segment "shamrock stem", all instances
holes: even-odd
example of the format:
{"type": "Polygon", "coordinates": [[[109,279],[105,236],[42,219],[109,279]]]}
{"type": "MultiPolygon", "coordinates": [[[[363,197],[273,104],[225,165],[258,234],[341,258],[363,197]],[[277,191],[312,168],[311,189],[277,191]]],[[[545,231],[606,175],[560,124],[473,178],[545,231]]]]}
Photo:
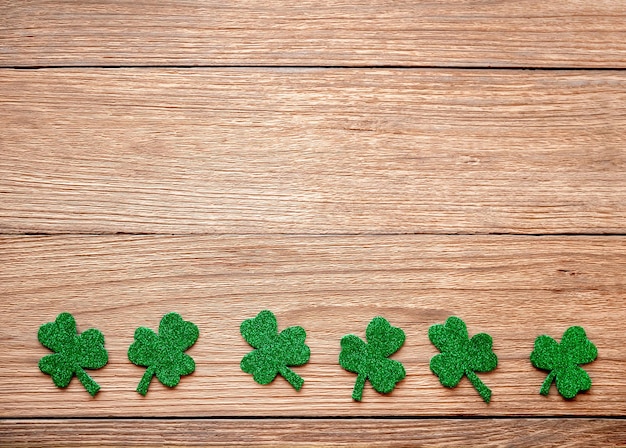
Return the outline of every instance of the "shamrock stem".
{"type": "Polygon", "coordinates": [[[479,394],[483,399],[487,403],[489,403],[491,398],[491,391],[482,381],[476,374],[474,371],[467,370],[465,373],[479,394]]]}
{"type": "Polygon", "coordinates": [[[279,373],[298,391],[303,387],[304,381],[302,377],[301,377],[290,369],[285,366],[279,369],[279,373]]]}
{"type": "Polygon", "coordinates": [[[85,388],[92,397],[95,396],[100,389],[100,387],[81,367],[77,366],[75,371],[76,375],[85,388]]]}
{"type": "Polygon", "coordinates": [[[146,396],[150,383],[155,372],[155,367],[149,367],[144,374],[141,379],[136,389],[137,392],[143,396],[146,396]]]}
{"type": "Polygon", "coordinates": [[[367,375],[359,373],[357,377],[353,391],[352,398],[357,401],[361,401],[364,387],[366,379],[367,379],[367,375]]]}
{"type": "Polygon", "coordinates": [[[546,396],[549,394],[549,390],[554,379],[556,375],[556,371],[554,370],[553,369],[544,381],[540,390],[540,394],[546,396]]]}

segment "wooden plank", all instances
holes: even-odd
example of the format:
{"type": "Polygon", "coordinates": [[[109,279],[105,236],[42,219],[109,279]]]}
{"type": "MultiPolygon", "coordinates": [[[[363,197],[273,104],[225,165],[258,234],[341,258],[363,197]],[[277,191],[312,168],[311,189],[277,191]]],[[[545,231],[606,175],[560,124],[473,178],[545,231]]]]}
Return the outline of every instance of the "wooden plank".
{"type": "Polygon", "coordinates": [[[282,236],[60,236],[34,237],[18,236],[0,238],[0,295],[3,301],[0,334],[0,417],[99,416],[294,416],[570,416],[623,416],[626,412],[625,307],[626,237],[434,236],[282,236]],[[37,367],[38,359],[50,352],[37,342],[37,328],[64,310],[75,314],[80,331],[93,327],[103,330],[110,355],[109,365],[92,373],[103,389],[93,400],[75,379],[66,390],[58,390],[37,367]],[[127,352],[137,326],[156,327],[162,315],[175,310],[201,328],[200,340],[189,351],[198,364],[195,374],[184,378],[178,388],[170,390],[153,380],[147,398],[134,392],[144,370],[127,361],[127,352]],[[312,354],[309,364],[294,369],[306,380],[303,389],[297,393],[280,377],[268,386],[258,385],[238,367],[243,356],[251,350],[238,331],[240,323],[265,308],[275,311],[280,327],[303,325],[312,354]],[[492,403],[484,404],[466,379],[454,390],[443,388],[429,369],[429,359],[437,353],[426,336],[429,325],[443,322],[449,315],[460,315],[468,324],[470,333],[489,332],[500,362],[497,371],[480,375],[493,392],[492,403]],[[361,404],[350,399],[356,376],[338,366],[339,339],[349,332],[363,337],[367,322],[379,314],[406,331],[406,344],[392,357],[404,363],[408,375],[390,395],[380,395],[367,385],[361,404]],[[599,349],[599,359],[585,367],[595,383],[591,390],[570,401],[560,398],[554,387],[546,398],[537,393],[547,373],[533,368],[528,360],[535,338],[542,333],[559,338],[570,325],[582,325],[599,349]]]}
{"type": "Polygon", "coordinates": [[[0,64],[6,66],[35,66],[58,65],[84,66],[155,65],[295,65],[317,66],[344,65],[460,66],[626,67],[626,15],[622,0],[573,1],[569,0],[471,1],[436,0],[427,2],[370,0],[344,2],[275,0],[262,2],[251,0],[226,3],[217,1],[97,0],[76,2],[58,0],[16,1],[4,0],[0,2],[0,64]]]}
{"type": "Polygon", "coordinates": [[[83,70],[0,71],[0,109],[2,157],[0,161],[0,232],[101,233],[520,233],[626,233],[626,72],[542,72],[496,71],[488,73],[459,70],[299,70],[295,69],[83,70]]]}
{"type": "Polygon", "coordinates": [[[117,419],[95,420],[74,419],[68,420],[0,420],[0,443],[17,448],[32,446],[34,441],[41,447],[184,446],[345,446],[356,447],[375,446],[398,447],[457,447],[461,445],[488,447],[601,447],[623,446],[626,442],[626,420],[591,418],[576,419],[566,418],[539,418],[535,419],[329,419],[199,419],[165,420],[117,419]]]}

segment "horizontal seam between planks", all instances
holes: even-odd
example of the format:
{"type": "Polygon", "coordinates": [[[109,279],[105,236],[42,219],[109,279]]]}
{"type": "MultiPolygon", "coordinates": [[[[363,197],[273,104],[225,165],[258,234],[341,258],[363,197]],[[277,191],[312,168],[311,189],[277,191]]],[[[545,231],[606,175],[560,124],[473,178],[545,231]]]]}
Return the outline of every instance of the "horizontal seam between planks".
{"type": "Polygon", "coordinates": [[[412,420],[416,421],[439,420],[560,420],[568,419],[573,420],[593,419],[598,420],[626,420],[626,416],[622,415],[551,415],[547,416],[531,415],[510,416],[500,415],[491,416],[487,415],[447,416],[440,415],[436,416],[393,415],[373,416],[369,415],[363,416],[354,415],[322,416],[300,416],[296,417],[290,416],[224,416],[218,415],[216,416],[120,416],[115,417],[97,416],[66,416],[4,417],[0,418],[0,422],[5,421],[56,421],[66,420],[105,421],[128,420],[173,421],[198,420],[322,420],[412,420]]]}
{"type": "Polygon", "coordinates": [[[96,237],[113,236],[157,236],[188,237],[202,236],[209,237],[213,236],[218,237],[230,236],[251,237],[346,237],[409,236],[413,235],[420,236],[466,236],[470,237],[481,236],[485,236],[540,237],[626,237],[626,233],[523,233],[489,232],[463,233],[459,232],[409,232],[387,233],[272,233],[175,233],[115,232],[107,233],[79,232],[39,233],[6,233],[0,232],[0,237],[17,237],[21,236],[28,237],[69,236],[92,236],[96,237]]]}
{"type": "Polygon", "coordinates": [[[515,70],[524,71],[528,70],[543,71],[626,71],[626,67],[570,67],[560,66],[552,67],[530,66],[475,66],[419,65],[302,65],[210,65],[202,64],[194,65],[159,64],[155,65],[44,65],[22,66],[0,65],[0,69],[29,70],[60,69],[225,69],[229,68],[268,69],[300,69],[304,70],[315,69],[344,69],[348,70],[359,69],[388,69],[407,70],[424,69],[469,70],[481,71],[490,70],[515,70]]]}

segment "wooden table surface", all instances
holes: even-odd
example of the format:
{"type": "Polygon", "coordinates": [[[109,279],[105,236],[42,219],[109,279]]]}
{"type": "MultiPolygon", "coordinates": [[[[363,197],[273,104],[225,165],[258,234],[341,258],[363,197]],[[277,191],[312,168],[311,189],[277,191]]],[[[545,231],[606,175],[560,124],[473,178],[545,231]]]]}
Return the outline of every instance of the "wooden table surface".
{"type": "Polygon", "coordinates": [[[124,0],[0,0],[0,349],[0,446],[278,446],[626,446],[626,5],[623,0],[302,1],[124,0]],[[156,328],[162,315],[173,310],[200,327],[199,341],[189,350],[197,369],[172,390],[153,380],[146,398],[134,391],[145,369],[129,363],[127,352],[137,326],[156,328]],[[79,332],[94,327],[104,332],[110,363],[90,373],[103,389],[92,399],[76,378],[62,390],[37,368],[38,360],[50,352],[37,341],[38,327],[66,310],[76,317],[79,332]],[[311,362],[295,369],[306,381],[298,393],[281,377],[262,387],[239,368],[242,357],[251,350],[239,332],[240,323],[266,308],[276,313],[280,329],[297,324],[306,329],[311,362]],[[406,343],[392,358],[402,362],[408,375],[391,394],[380,395],[367,383],[361,403],[350,398],[356,376],[338,366],[341,336],[350,333],[363,337],[368,322],[379,314],[406,332],[406,343]],[[492,335],[499,368],[479,375],[493,392],[492,402],[484,403],[466,378],[454,389],[443,388],[428,363],[438,351],[428,340],[428,328],[452,315],[464,318],[471,334],[486,332],[492,335]],[[528,361],[536,337],[545,333],[558,339],[569,326],[581,325],[598,348],[598,360],[586,366],[594,386],[571,401],[563,399],[553,386],[548,397],[538,393],[547,372],[536,369],[528,361]]]}

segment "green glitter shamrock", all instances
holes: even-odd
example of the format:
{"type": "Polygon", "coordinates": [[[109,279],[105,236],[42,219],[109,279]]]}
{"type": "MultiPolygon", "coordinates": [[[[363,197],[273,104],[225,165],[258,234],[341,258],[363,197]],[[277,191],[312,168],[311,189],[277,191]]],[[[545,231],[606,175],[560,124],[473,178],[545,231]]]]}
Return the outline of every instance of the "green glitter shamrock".
{"type": "Polygon", "coordinates": [[[270,310],[263,310],[254,318],[245,320],[240,327],[241,335],[255,350],[245,355],[240,364],[241,369],[245,372],[253,375],[254,380],[260,384],[270,384],[279,373],[297,390],[302,389],[304,379],[291,370],[288,366],[300,366],[308,362],[310,357],[310,348],[305,344],[306,332],[301,326],[288,327],[279,334],[276,316],[270,310]]]}
{"type": "Polygon", "coordinates": [[[39,328],[38,339],[44,346],[55,352],[55,354],[47,355],[40,359],[39,367],[42,372],[50,375],[55,385],[60,388],[67,387],[75,374],[91,396],[95,396],[101,387],[82,369],[100,369],[108,363],[108,354],[104,346],[104,336],[98,329],[88,329],[78,336],[74,317],[69,313],[60,313],[55,321],[44,324],[39,328]]]}
{"type": "Polygon", "coordinates": [[[128,353],[129,360],[139,366],[148,367],[137,387],[136,391],[142,395],[146,396],[152,377],[156,374],[158,380],[163,384],[169,387],[173,387],[179,384],[181,376],[191,374],[195,369],[195,362],[190,356],[184,353],[188,349],[195,343],[199,336],[199,331],[197,326],[191,322],[184,321],[180,315],[172,312],[167,314],[161,319],[158,336],[152,329],[144,327],[137,328],[134,335],[134,341],[129,348],[128,353]]]}
{"type": "Polygon", "coordinates": [[[573,399],[579,392],[589,390],[592,384],[591,377],[578,365],[590,363],[595,360],[598,354],[596,346],[589,340],[588,341],[584,328],[577,326],[572,326],[565,331],[559,345],[551,336],[543,335],[536,338],[533,351],[530,356],[531,363],[539,369],[551,371],[542,385],[539,394],[548,395],[551,384],[555,381],[559,394],[568,399],[573,399]]]}
{"type": "Polygon", "coordinates": [[[365,382],[368,379],[375,390],[381,393],[388,393],[392,391],[398,382],[405,378],[406,374],[403,363],[387,358],[402,347],[405,340],[405,334],[403,330],[392,326],[385,318],[378,316],[371,320],[366,329],[366,337],[367,343],[355,335],[345,335],[341,341],[341,352],[339,358],[339,364],[347,371],[357,373],[357,377],[351,398],[357,401],[361,401],[365,382]]]}
{"type": "Polygon", "coordinates": [[[432,372],[438,376],[442,385],[446,387],[456,387],[464,375],[466,375],[485,402],[489,404],[491,397],[491,391],[480,379],[475,372],[488,372],[494,370],[497,366],[497,357],[492,351],[492,337],[484,333],[476,334],[470,340],[465,323],[458,317],[452,316],[447,319],[445,324],[437,324],[430,327],[428,332],[430,340],[442,353],[436,355],[431,359],[430,366],[432,372]]]}

